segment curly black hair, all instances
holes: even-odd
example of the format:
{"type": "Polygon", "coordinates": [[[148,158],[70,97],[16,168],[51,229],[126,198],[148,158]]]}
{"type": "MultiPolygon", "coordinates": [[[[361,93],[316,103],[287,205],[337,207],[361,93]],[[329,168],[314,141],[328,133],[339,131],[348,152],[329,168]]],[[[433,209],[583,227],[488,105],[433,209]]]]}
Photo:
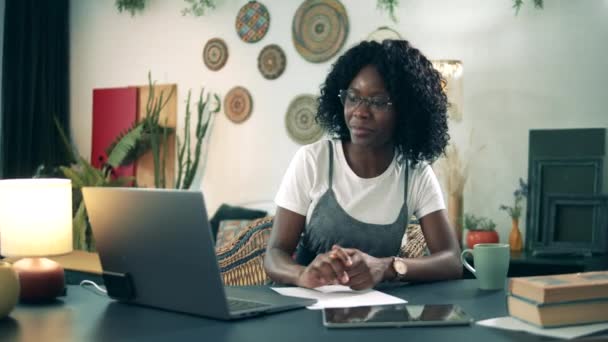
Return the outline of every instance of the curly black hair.
{"type": "Polygon", "coordinates": [[[347,88],[362,68],[372,64],[382,77],[397,114],[395,134],[395,141],[399,161],[409,160],[414,166],[421,161],[433,162],[443,153],[449,139],[447,120],[447,98],[442,89],[443,80],[439,72],[434,69],[430,61],[406,40],[384,40],[383,42],[365,41],[351,48],[336,61],[321,88],[316,119],[320,126],[335,137],[345,141],[350,141],[350,134],[345,121],[343,106],[338,97],[339,91],[347,88]]]}

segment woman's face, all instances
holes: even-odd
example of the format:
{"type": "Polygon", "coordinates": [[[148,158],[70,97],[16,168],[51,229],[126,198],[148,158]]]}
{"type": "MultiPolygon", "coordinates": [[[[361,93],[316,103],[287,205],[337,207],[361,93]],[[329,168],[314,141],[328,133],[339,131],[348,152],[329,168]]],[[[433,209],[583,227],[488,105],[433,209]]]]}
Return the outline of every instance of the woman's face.
{"type": "Polygon", "coordinates": [[[340,94],[341,99],[344,105],[344,114],[346,123],[350,132],[351,142],[354,144],[369,147],[380,147],[392,143],[395,129],[396,117],[395,111],[388,92],[385,87],[383,79],[374,66],[368,65],[361,69],[360,71],[351,82],[348,88],[340,94]]]}

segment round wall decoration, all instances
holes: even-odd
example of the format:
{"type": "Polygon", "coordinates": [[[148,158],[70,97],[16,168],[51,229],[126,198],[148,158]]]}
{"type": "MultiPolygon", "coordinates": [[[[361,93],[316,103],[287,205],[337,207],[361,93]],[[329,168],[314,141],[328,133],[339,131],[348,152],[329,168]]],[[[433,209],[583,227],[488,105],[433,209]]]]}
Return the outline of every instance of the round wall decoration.
{"type": "Polygon", "coordinates": [[[323,62],[331,58],[340,50],[344,43],[348,34],[349,26],[348,17],[344,6],[337,0],[307,0],[298,8],[293,20],[292,31],[292,39],[296,49],[301,56],[310,62],[317,63],[323,62]]]}
{"type": "Polygon", "coordinates": [[[242,40],[249,43],[254,43],[262,39],[266,34],[269,28],[270,18],[267,8],[262,4],[256,1],[250,1],[240,9],[237,15],[235,25],[237,33],[242,40]]]}
{"type": "Polygon", "coordinates": [[[222,68],[225,64],[228,58],[228,49],[226,43],[222,39],[218,38],[211,38],[205,45],[203,52],[203,60],[206,66],[211,70],[216,71],[222,68]]]}
{"type": "Polygon", "coordinates": [[[381,43],[385,40],[388,39],[397,40],[401,40],[403,39],[401,35],[395,30],[386,26],[382,26],[377,29],[371,33],[370,33],[366,39],[368,41],[375,41],[381,43]]]}
{"type": "Polygon", "coordinates": [[[224,110],[226,115],[229,119],[235,123],[240,123],[246,120],[250,116],[252,109],[252,101],[251,96],[248,90],[243,87],[238,86],[231,89],[225,97],[224,102],[224,110]]]}
{"type": "Polygon", "coordinates": [[[261,51],[258,57],[258,68],[264,78],[272,80],[277,78],[282,75],[285,69],[286,65],[286,57],[284,52],[279,46],[275,44],[271,44],[264,47],[261,51]]]}
{"type": "Polygon", "coordinates": [[[315,122],[315,118],[317,109],[317,102],[315,97],[311,95],[299,95],[291,102],[286,113],[285,121],[288,134],[295,142],[302,144],[309,144],[318,140],[323,134],[322,128],[315,122]]]}

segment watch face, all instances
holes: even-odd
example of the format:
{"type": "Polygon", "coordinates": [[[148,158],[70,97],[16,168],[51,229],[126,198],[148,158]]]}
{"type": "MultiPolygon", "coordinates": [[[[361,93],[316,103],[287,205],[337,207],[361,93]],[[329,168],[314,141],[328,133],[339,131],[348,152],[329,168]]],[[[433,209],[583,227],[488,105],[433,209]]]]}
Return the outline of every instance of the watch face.
{"type": "Polygon", "coordinates": [[[395,259],[393,264],[394,266],[395,271],[399,274],[397,275],[404,275],[407,271],[407,266],[404,261],[399,259],[395,259]]]}

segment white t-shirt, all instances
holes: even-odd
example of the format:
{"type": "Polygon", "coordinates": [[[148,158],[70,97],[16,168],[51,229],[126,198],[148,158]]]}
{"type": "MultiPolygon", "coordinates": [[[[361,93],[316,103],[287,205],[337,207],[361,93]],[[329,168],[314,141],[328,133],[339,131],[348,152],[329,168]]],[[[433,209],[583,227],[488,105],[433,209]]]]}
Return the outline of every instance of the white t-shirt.
{"type": "MultiPolygon", "coordinates": [[[[333,148],[333,189],[338,203],[352,217],[363,222],[373,224],[389,224],[395,222],[403,204],[406,166],[396,162],[396,155],[387,169],[381,175],[371,178],[361,178],[354,173],[346,161],[341,140],[332,140],[333,148]]],[[[275,203],[281,207],[305,216],[308,223],[313,210],[321,197],[328,189],[329,147],[326,139],[301,147],[297,152],[287,170],[275,199],[275,203]]],[[[437,178],[429,165],[425,163],[419,163],[417,167],[409,169],[408,195],[407,194],[408,216],[415,215],[418,219],[437,210],[446,209],[437,178]]]]}

